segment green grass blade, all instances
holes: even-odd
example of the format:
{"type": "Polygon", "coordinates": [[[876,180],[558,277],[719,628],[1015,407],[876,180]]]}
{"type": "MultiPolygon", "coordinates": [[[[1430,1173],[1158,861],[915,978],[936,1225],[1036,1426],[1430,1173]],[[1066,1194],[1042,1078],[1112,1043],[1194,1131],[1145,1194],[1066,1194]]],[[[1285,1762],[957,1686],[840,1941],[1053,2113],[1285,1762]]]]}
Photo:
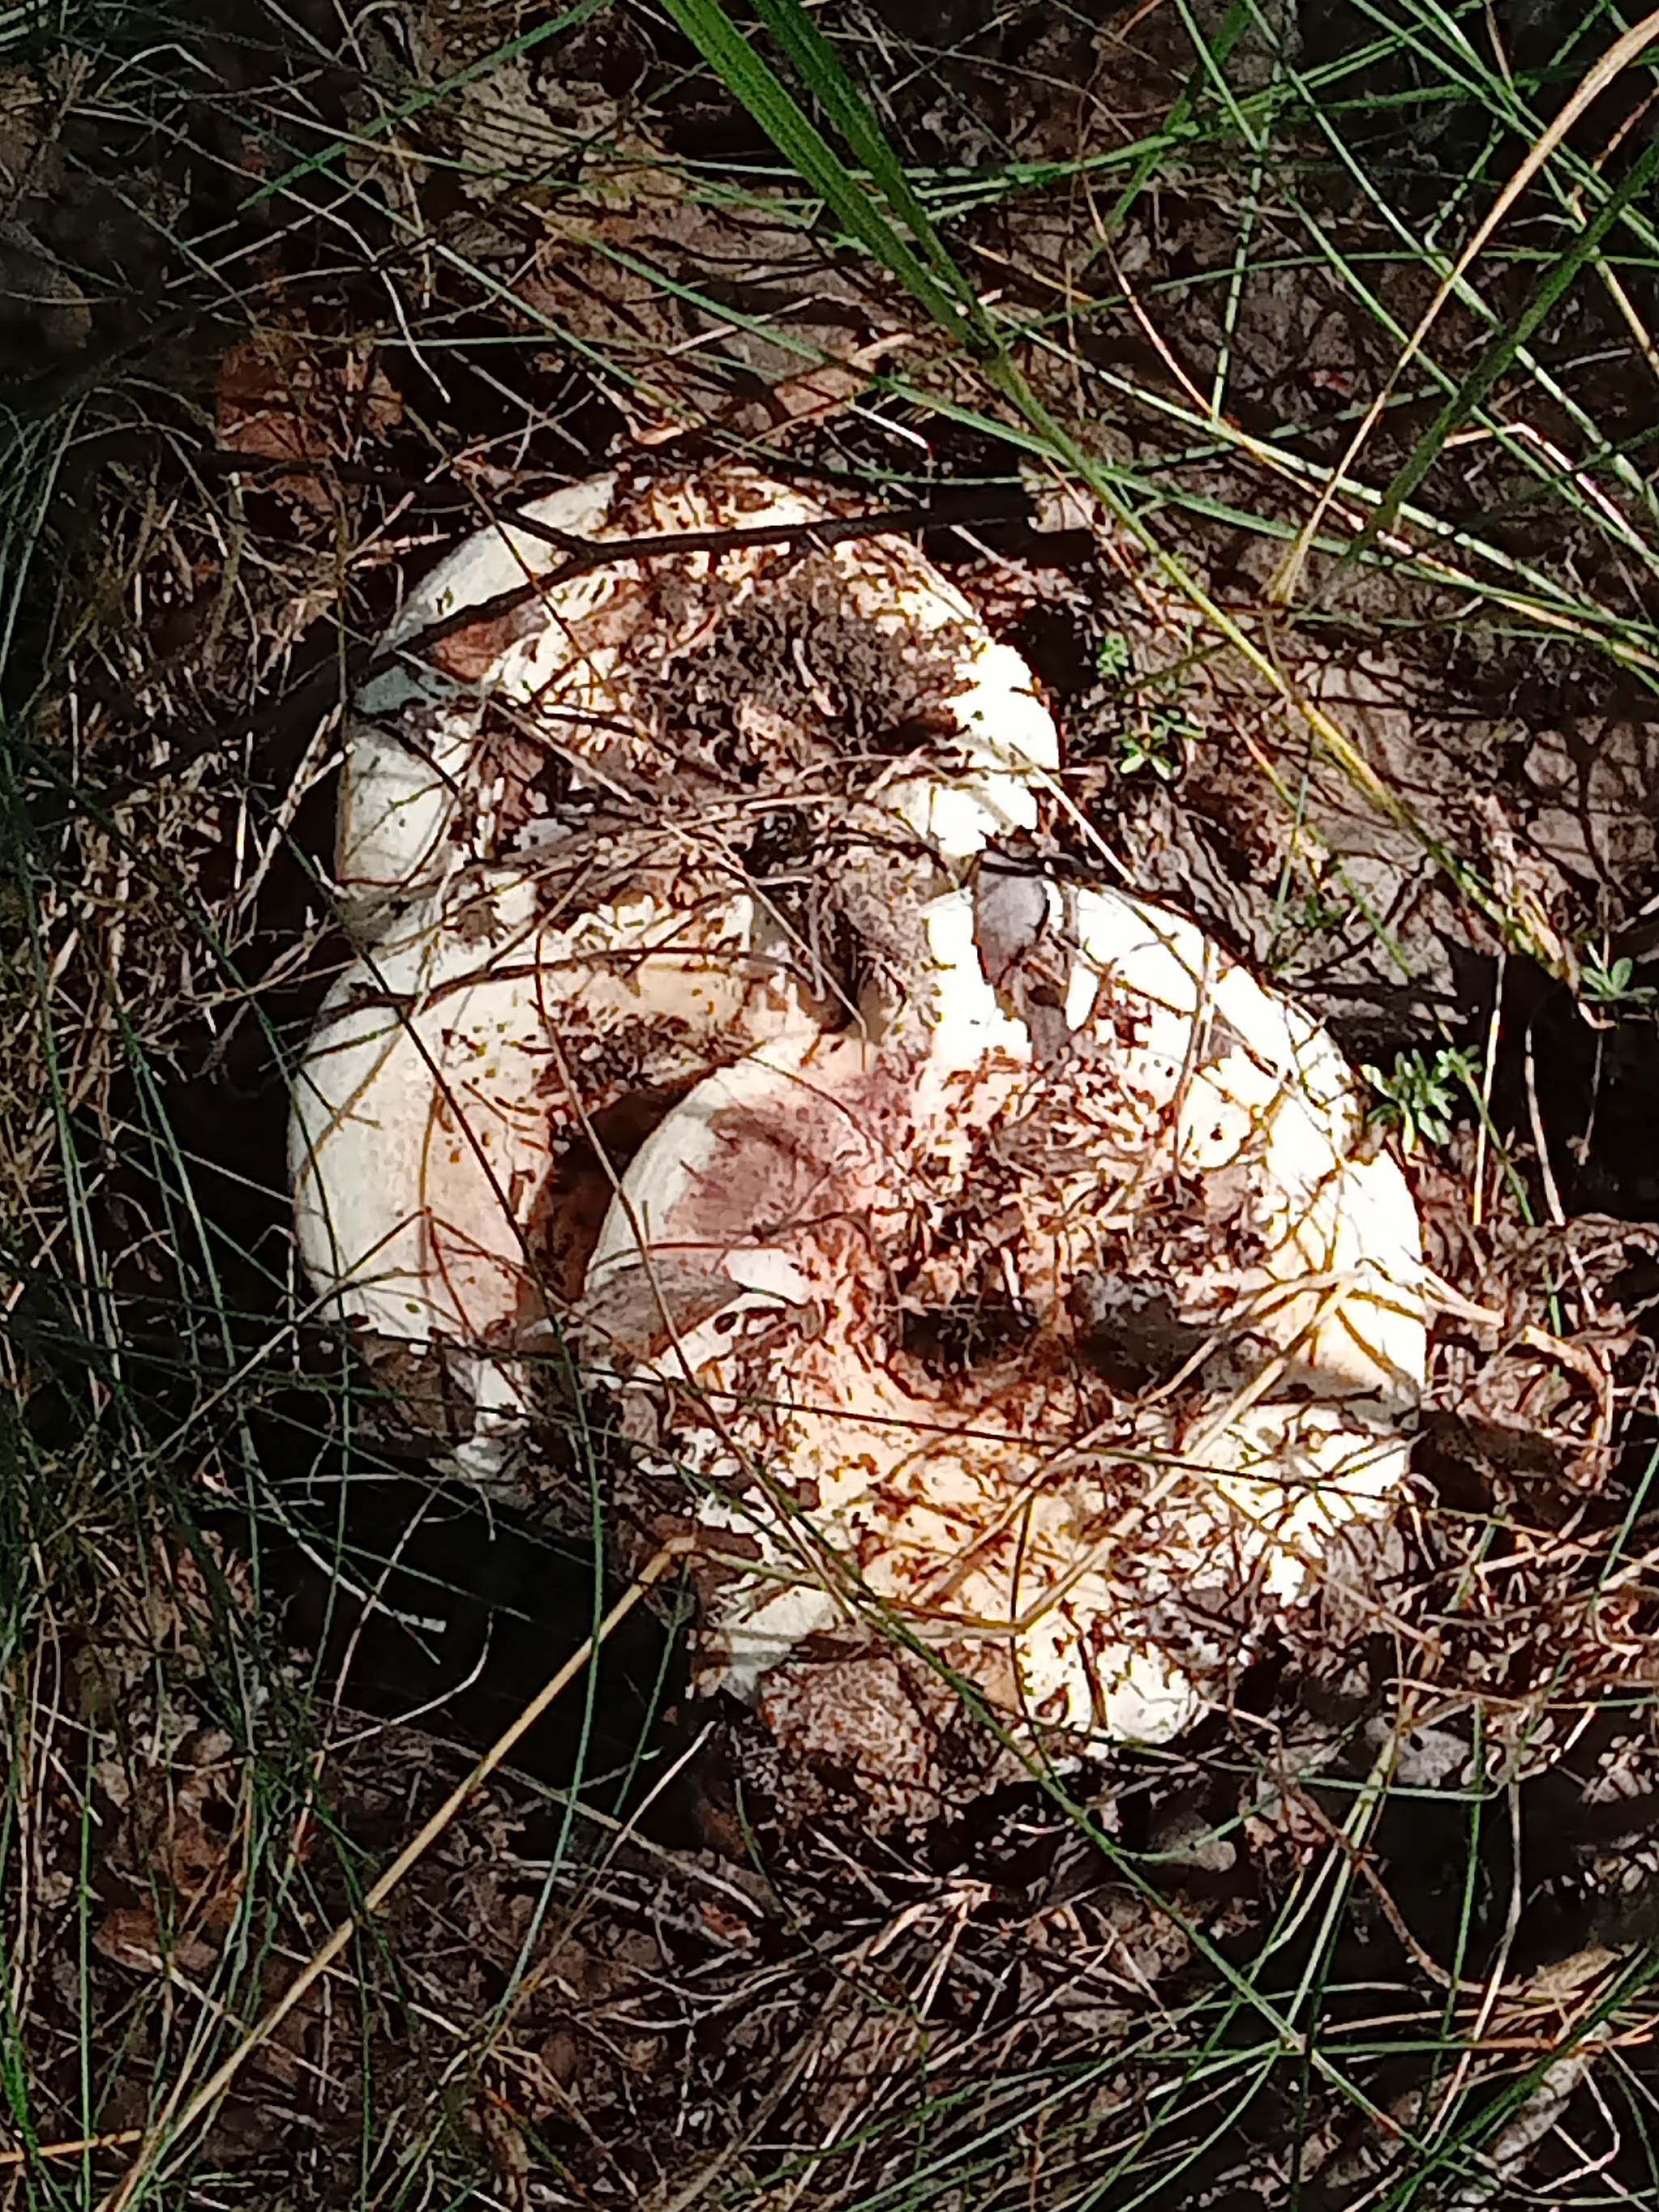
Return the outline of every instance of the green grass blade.
{"type": "Polygon", "coordinates": [[[928,269],[875,198],[852,173],[766,61],[749,44],[716,0],[663,0],[666,12],[704,55],[724,82],[853,236],[896,276],[957,343],[972,346],[980,337],[953,296],[928,269]]]}
{"type": "Polygon", "coordinates": [[[1659,142],[1650,142],[1626,179],[1571,245],[1547,270],[1533,300],[1460,385],[1388,488],[1382,503],[1351,549],[1349,558],[1370,548],[1395,524],[1403,506],[1420,486],[1451,436],[1482,402],[1533,337],[1625,211],[1648,187],[1659,170],[1659,142]]]}
{"type": "Polygon", "coordinates": [[[757,0],[757,11],[811,91],[892,209],[926,251],[933,271],[954,295],[982,343],[995,347],[997,337],[973,288],[956,264],[906,170],[860,91],[832,47],[797,0],[757,0]]]}

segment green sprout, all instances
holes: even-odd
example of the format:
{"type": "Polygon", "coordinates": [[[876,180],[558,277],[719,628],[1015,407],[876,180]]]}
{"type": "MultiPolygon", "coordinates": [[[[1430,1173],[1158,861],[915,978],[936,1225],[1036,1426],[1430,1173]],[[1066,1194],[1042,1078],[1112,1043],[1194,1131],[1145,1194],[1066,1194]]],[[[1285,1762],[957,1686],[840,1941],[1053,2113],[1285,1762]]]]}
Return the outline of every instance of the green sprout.
{"type": "Polygon", "coordinates": [[[1607,964],[1595,952],[1585,953],[1579,976],[1583,998],[1599,1008],[1630,1009],[1650,1006],[1656,995],[1654,986],[1636,983],[1634,959],[1624,956],[1607,964]]]}
{"type": "Polygon", "coordinates": [[[1305,934],[1312,935],[1334,930],[1347,919],[1351,908],[1348,902],[1328,895],[1322,888],[1316,888],[1304,898],[1292,917],[1295,927],[1305,934]]]}
{"type": "Polygon", "coordinates": [[[1446,1144],[1451,1134],[1452,1118],[1459,1092],[1473,1088],[1473,1070],[1467,1053],[1449,1047],[1436,1051],[1431,1059],[1419,1049],[1397,1054],[1392,1072],[1386,1074],[1374,1064],[1363,1065],[1361,1073],[1377,1096],[1370,1117],[1382,1125],[1398,1127],[1403,1151],[1412,1156],[1422,1142],[1438,1147],[1446,1144]]]}
{"type": "Polygon", "coordinates": [[[1095,659],[1097,671],[1101,678],[1111,684],[1120,684],[1132,674],[1133,666],[1133,650],[1129,639],[1122,632],[1112,632],[1100,638],[1096,648],[1095,659]]]}
{"type": "Polygon", "coordinates": [[[1171,783],[1181,772],[1184,744],[1201,733],[1178,706],[1160,702],[1156,695],[1161,690],[1167,696],[1179,681],[1179,668],[1145,675],[1136,672],[1132,641],[1125,633],[1111,631],[1097,641],[1094,664],[1102,680],[1120,696],[1127,724],[1114,738],[1115,762],[1119,773],[1127,776],[1148,770],[1161,781],[1171,783]]]}
{"type": "Polygon", "coordinates": [[[1162,781],[1173,781],[1181,770],[1182,743],[1195,734],[1191,724],[1171,710],[1154,708],[1145,713],[1139,725],[1121,733],[1115,742],[1115,763],[1120,773],[1129,776],[1148,769],[1162,781]]]}

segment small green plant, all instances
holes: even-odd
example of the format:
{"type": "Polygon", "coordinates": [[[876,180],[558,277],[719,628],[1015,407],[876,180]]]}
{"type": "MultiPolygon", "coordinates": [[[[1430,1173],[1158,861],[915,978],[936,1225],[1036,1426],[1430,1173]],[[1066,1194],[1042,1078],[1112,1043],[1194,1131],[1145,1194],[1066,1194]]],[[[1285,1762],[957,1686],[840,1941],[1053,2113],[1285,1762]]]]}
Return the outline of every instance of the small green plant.
{"type": "Polygon", "coordinates": [[[1182,764],[1182,746],[1196,733],[1187,719],[1168,709],[1155,708],[1145,712],[1139,724],[1121,734],[1115,741],[1115,763],[1120,773],[1129,776],[1147,769],[1162,781],[1174,781],[1182,764]]]}
{"type": "Polygon", "coordinates": [[[1431,1057],[1419,1049],[1397,1054],[1392,1071],[1386,1074],[1374,1064],[1364,1064],[1360,1071],[1376,1095],[1370,1117],[1382,1125],[1398,1127],[1403,1150],[1411,1156],[1421,1142],[1438,1146],[1449,1141],[1458,1094],[1473,1088],[1474,1073],[1468,1054],[1458,1049],[1443,1047],[1431,1057]]]}
{"type": "Polygon", "coordinates": [[[1097,671],[1103,681],[1119,685],[1132,675],[1133,665],[1133,650],[1129,639],[1122,632],[1112,632],[1101,638],[1097,646],[1095,657],[1097,671]]]}
{"type": "Polygon", "coordinates": [[[1184,744],[1199,737],[1198,728],[1180,708],[1157,697],[1160,690],[1167,696],[1179,679],[1178,669],[1144,675],[1136,672],[1133,645],[1125,633],[1111,631],[1097,641],[1094,664],[1103,681],[1121,696],[1127,724],[1113,738],[1115,763],[1120,775],[1131,775],[1148,770],[1161,781],[1171,783],[1181,772],[1184,744]]]}
{"type": "Polygon", "coordinates": [[[1658,994],[1653,986],[1636,982],[1634,960],[1624,956],[1608,964],[1595,952],[1586,952],[1580,969],[1580,988],[1583,999],[1596,1007],[1616,1010],[1632,1010],[1650,1006],[1658,994]]]}
{"type": "Polygon", "coordinates": [[[1346,920],[1352,911],[1351,902],[1329,895],[1322,888],[1316,888],[1306,896],[1291,915],[1292,925],[1300,932],[1310,936],[1334,930],[1346,920]]]}

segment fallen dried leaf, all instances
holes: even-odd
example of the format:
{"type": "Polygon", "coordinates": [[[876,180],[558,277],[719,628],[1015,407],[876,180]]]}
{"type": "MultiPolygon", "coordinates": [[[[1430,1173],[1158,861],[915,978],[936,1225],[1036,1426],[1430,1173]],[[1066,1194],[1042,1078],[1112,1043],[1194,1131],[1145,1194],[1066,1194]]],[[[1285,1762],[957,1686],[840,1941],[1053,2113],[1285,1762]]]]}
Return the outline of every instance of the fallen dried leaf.
{"type": "Polygon", "coordinates": [[[325,512],[332,502],[319,465],[345,460],[356,452],[363,434],[385,431],[402,420],[402,398],[378,364],[306,330],[262,331],[227,354],[220,364],[216,398],[216,434],[221,449],[268,460],[303,465],[274,477],[270,487],[301,507],[325,512]]]}

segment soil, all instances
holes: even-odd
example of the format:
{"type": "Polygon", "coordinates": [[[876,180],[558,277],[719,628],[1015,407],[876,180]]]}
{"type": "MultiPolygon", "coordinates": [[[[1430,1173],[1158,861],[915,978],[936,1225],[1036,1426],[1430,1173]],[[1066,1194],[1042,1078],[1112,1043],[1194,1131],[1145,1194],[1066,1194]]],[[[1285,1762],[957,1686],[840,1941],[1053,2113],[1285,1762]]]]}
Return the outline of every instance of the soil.
{"type": "MultiPolygon", "coordinates": [[[[32,1808],[33,2124],[40,2138],[143,2125],[182,2061],[173,2007],[255,1960],[238,2000],[250,2020],[592,1626],[604,1500],[560,1428],[542,1498],[460,1498],[441,1481],[442,1375],[365,1374],[297,1302],[282,1181],[288,1078],[322,992],[348,954],[319,888],[327,877],[341,678],[364,662],[409,577],[478,518],[599,468],[618,451],[700,457],[771,441],[767,466],[805,483],[938,500],[923,547],[1029,658],[1061,722],[1066,801],[1018,858],[1085,880],[1123,868],[1329,1024],[1357,1063],[1407,1049],[1492,1050],[1488,1127],[1462,1109],[1412,1166],[1431,1260],[1447,1288],[1412,1498],[1240,1682],[1233,1707],[1161,1752],[1031,1778],[971,1716],[898,1796],[884,1796],[865,1756],[938,1680],[896,1654],[848,1681],[837,1655],[808,1653],[768,1709],[686,1693],[672,1594],[635,1614],[397,1893],[351,1983],[325,1979],[240,2076],[200,2142],[224,2202],[321,2206],[390,2197],[407,2128],[473,2201],[555,2205],[975,2201],[1342,2208],[1405,2172],[1449,2021],[1480,2053],[1481,2095],[1629,1983],[1621,2087],[1575,2079],[1556,2131],[1513,2171],[1547,2193],[1578,2159],[1637,2196],[1652,2186],[1632,2119],[1656,2085],[1632,1961],[1659,1927],[1659,1659],[1648,1500],[1659,1412],[1659,781],[1649,693],[1589,643],[1536,633],[1426,570],[1320,572],[1319,592],[1276,640],[1295,690],[1327,708],[1413,818],[1382,817],[1096,505],[1057,513],[993,430],[873,394],[883,350],[915,319],[897,287],[744,201],[694,209],[660,190],[664,155],[756,171],[766,149],[668,34],[620,9],[499,70],[422,128],[422,212],[489,283],[436,273],[406,344],[374,273],[402,252],[398,192],[415,188],[365,153],[342,267],[325,167],[295,189],[311,210],[280,231],[258,196],[273,157],[232,97],[192,139],[125,130],[40,137],[0,241],[0,367],[19,405],[85,396],[125,360],[153,380],[151,413],[112,399],[57,561],[84,573],[87,514],[104,527],[102,630],[51,662],[76,704],[18,757],[32,819],[50,833],[71,738],[100,828],[77,851],[125,936],[64,954],[70,988],[106,1004],[100,957],[119,960],[131,1005],[122,1048],[78,1104],[137,1431],[173,1453],[128,1572],[67,1581],[51,1753],[32,1808]],[[485,144],[503,115],[638,135],[639,167],[598,248],[576,162],[557,191],[463,188],[457,146],[485,144]],[[1297,2054],[1228,2075],[1225,2110],[1190,2074],[1194,2040],[1245,2049],[1263,2033],[1232,1978],[1266,1972],[1274,2003],[1316,1984],[1318,2043],[1369,2101],[1370,2118],[1297,2054]],[[243,225],[261,289],[258,344],[191,311],[146,303],[184,283],[167,238],[243,225]],[[788,348],[719,324],[702,299],[779,319],[835,357],[807,378],[788,348]],[[1624,1002],[1600,1010],[1571,986],[1587,944],[1633,963],[1624,1002]],[[1021,507],[1010,520],[959,524],[961,487],[990,481],[1021,507]],[[246,1849],[262,1793],[284,1808],[275,1875],[246,1849]],[[217,1340],[194,1319],[212,1282],[230,1321],[217,1340]],[[258,1652],[270,1687],[250,1700],[238,1650],[258,1652]],[[232,1378],[258,1376],[245,1420],[228,1411],[232,1378]],[[595,368],[625,342],[631,383],[595,368]],[[1342,1891],[1333,1936],[1315,1881],[1342,1891]]],[[[1111,460],[1154,464],[1180,556],[1227,610],[1255,617],[1301,489],[1209,440],[1174,447],[1160,405],[1206,386],[1224,353],[1230,411],[1249,434],[1330,464],[1396,349],[1294,240],[1276,203],[1234,307],[1237,221],[1212,179],[1175,178],[1141,201],[1114,244],[1156,324],[1127,310],[1079,317],[1079,368],[1033,371],[1111,460]]],[[[1192,61],[1171,10],[939,12],[884,118],[908,156],[1044,164],[1121,144],[1186,83],[1192,61]]],[[[760,726],[804,756],[833,744],[899,746],[930,696],[913,670],[890,669],[857,724],[758,690],[776,674],[769,610],[719,652],[664,674],[644,702],[729,765],[760,726]]],[[[1652,584],[1578,520],[1540,522],[1540,487],[1519,448],[1448,451],[1413,497],[1454,525],[1473,518],[1495,548],[1611,611],[1650,619],[1652,584]]],[[[1062,283],[1106,295],[1073,194],[1034,188],[965,234],[978,282],[1048,303],[1062,283]]],[[[1368,85],[1397,204],[1437,205],[1475,123],[1394,73],[1368,85]]],[[[371,113],[345,65],[191,24],[209,73],[287,100],[302,81],[325,131],[360,131],[371,113]]],[[[1553,359],[1606,361],[1583,387],[1608,436],[1639,448],[1653,422],[1607,295],[1577,287],[1552,333],[1553,359]]],[[[1146,1387],[1186,1358],[1180,1316],[1155,1293],[1131,1311],[1085,1303],[1112,1387],[1146,1387]]],[[[954,1372],[1019,1340],[1018,1310],[927,1314],[917,1357],[954,1372]]],[[[818,694],[834,702],[868,675],[815,599],[809,560],[791,611],[818,694]]],[[[413,9],[404,27],[423,70],[463,70],[501,34],[471,8],[413,9]]],[[[1310,146],[1293,185],[1364,248],[1375,217],[1310,146]]],[[[1350,52],[1369,11],[1303,10],[1301,67],[1350,52]]],[[[67,1402],[44,1291],[18,1304],[14,1328],[67,1402]]],[[[1385,419],[1367,465],[1385,485],[1434,402],[1385,419]]],[[[1497,11],[1517,67],[1553,11],[1530,0],[1497,11]]],[[[61,576],[38,577],[23,628],[48,651],[61,576]]],[[[954,372],[918,340],[907,371],[948,401],[954,372]]],[[[1389,310],[1408,329],[1430,295],[1413,263],[1389,310]]],[[[1484,334],[1449,312],[1443,351],[1467,364],[1484,334]]],[[[1500,316],[1524,297],[1525,255],[1492,281],[1500,316]]],[[[906,11],[857,11],[877,54],[906,11]]],[[[757,873],[798,859],[763,822],[757,873]]]]}

